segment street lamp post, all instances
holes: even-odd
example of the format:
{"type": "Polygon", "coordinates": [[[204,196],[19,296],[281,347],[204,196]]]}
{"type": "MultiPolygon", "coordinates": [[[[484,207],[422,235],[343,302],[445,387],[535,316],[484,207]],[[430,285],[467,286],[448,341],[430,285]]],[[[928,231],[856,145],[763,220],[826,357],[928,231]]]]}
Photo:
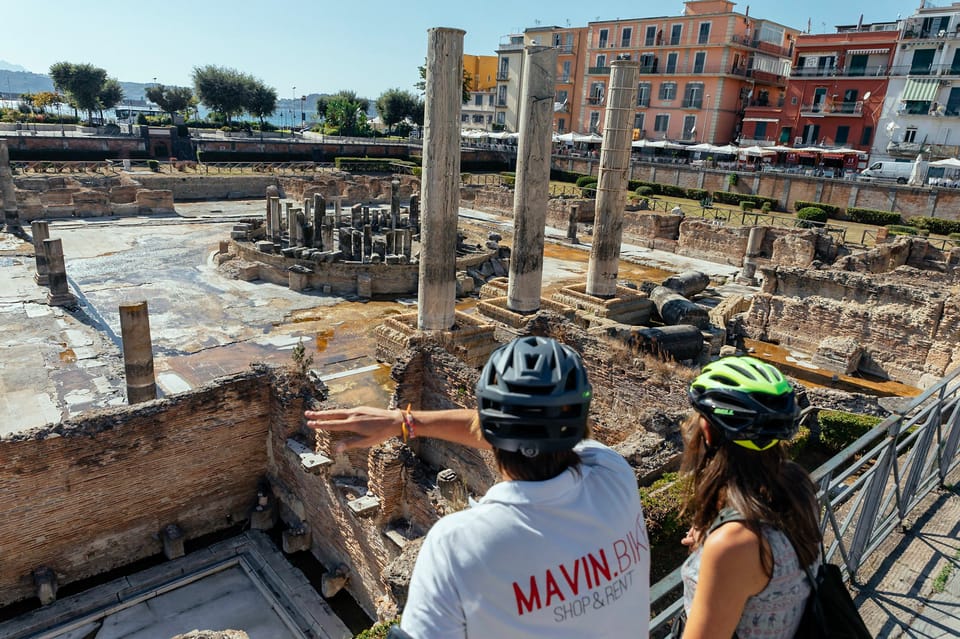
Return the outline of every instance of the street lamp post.
{"type": "Polygon", "coordinates": [[[705,94],[704,99],[704,122],[701,128],[701,142],[706,142],[707,128],[709,124],[709,120],[710,104],[709,102],[710,98],[710,94],[705,94]]]}
{"type": "Polygon", "coordinates": [[[294,112],[296,100],[296,87],[295,84],[292,88],[292,98],[290,112],[290,121],[291,137],[294,137],[294,123],[295,121],[294,116],[294,112]]]}

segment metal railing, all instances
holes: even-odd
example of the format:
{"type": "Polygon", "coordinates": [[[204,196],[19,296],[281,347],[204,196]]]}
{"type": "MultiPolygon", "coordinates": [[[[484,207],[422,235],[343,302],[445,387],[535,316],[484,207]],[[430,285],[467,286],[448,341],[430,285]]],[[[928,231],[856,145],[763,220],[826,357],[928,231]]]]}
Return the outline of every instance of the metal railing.
{"type": "MultiPolygon", "coordinates": [[[[827,559],[839,563],[849,578],[854,579],[868,557],[879,549],[889,535],[903,525],[905,519],[930,492],[944,485],[948,475],[960,465],[960,367],[916,398],[901,412],[893,414],[838,453],[811,474],[818,491],[818,501],[822,510],[820,527],[823,533],[827,559]]],[[[660,603],[681,583],[680,567],[651,587],[651,605],[660,603]]],[[[682,599],[673,601],[650,621],[650,634],[666,631],[673,617],[683,607],[682,599]]]]}
{"type": "Polygon", "coordinates": [[[861,115],[863,111],[863,101],[852,101],[848,102],[837,102],[829,103],[807,104],[802,105],[800,109],[802,114],[806,114],[811,113],[816,114],[839,115],[861,115]]]}

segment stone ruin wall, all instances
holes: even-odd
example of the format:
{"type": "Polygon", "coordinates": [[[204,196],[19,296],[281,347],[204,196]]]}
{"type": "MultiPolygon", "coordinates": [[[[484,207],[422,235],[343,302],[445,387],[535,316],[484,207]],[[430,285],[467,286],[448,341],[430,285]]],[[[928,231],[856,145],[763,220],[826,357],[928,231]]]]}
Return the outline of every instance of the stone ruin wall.
{"type": "Polygon", "coordinates": [[[270,376],[249,372],[198,390],[149,403],[94,412],[57,424],[0,440],[0,493],[9,507],[5,517],[0,518],[0,606],[33,596],[32,570],[45,565],[54,570],[61,585],[104,572],[162,552],[159,532],[166,524],[177,523],[190,539],[244,521],[255,500],[257,483],[267,470],[266,442],[272,401],[270,376]]]}
{"type": "Polygon", "coordinates": [[[47,219],[67,217],[96,217],[116,215],[136,215],[146,213],[172,213],[174,209],[173,193],[168,190],[147,188],[127,176],[108,177],[72,176],[50,177],[15,177],[17,205],[21,221],[26,223],[36,219],[47,219]]]}
{"type": "Polygon", "coordinates": [[[894,274],[872,275],[829,269],[820,270],[783,267],[763,268],[764,284],[762,293],[754,296],[753,303],[745,318],[745,326],[750,337],[775,342],[809,353],[816,353],[825,339],[838,337],[851,338],[865,351],[859,367],[864,372],[887,377],[919,387],[926,387],[960,364],[956,346],[960,338],[960,308],[952,287],[944,287],[943,293],[914,284],[924,280],[923,273],[909,267],[894,274]]]}
{"type": "MultiPolygon", "coordinates": [[[[513,216],[515,190],[502,187],[486,187],[464,186],[460,190],[460,202],[462,207],[491,212],[508,217],[513,216]]],[[[594,220],[595,200],[591,199],[572,199],[551,197],[548,201],[547,210],[546,225],[557,229],[566,230],[569,224],[569,206],[578,205],[578,217],[581,224],[592,224],[594,220]]]]}

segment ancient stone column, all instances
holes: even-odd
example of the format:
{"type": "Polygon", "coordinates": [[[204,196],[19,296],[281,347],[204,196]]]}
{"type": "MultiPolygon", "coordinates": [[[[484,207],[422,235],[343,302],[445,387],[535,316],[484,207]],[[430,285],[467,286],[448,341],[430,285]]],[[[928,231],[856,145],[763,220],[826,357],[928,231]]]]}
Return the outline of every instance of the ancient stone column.
{"type": "Polygon", "coordinates": [[[363,228],[363,256],[367,262],[372,254],[372,230],[370,224],[365,224],[363,228]]]}
{"type": "Polygon", "coordinates": [[[335,228],[339,229],[341,225],[342,219],[342,199],[339,195],[334,198],[334,208],[335,228]]]}
{"type": "Polygon", "coordinates": [[[356,204],[351,207],[350,212],[350,224],[352,228],[356,229],[360,229],[362,225],[362,208],[363,208],[361,204],[356,204]]]}
{"type": "Polygon", "coordinates": [[[338,235],[338,247],[342,252],[344,256],[344,260],[349,261],[354,260],[353,255],[352,232],[349,228],[340,228],[337,233],[338,235]]]}
{"type": "Polygon", "coordinates": [[[420,211],[419,206],[420,196],[415,193],[410,196],[409,215],[410,226],[416,231],[420,222],[420,211]]]}
{"type": "Polygon", "coordinates": [[[294,247],[294,231],[293,231],[296,221],[294,208],[292,202],[283,202],[284,210],[284,217],[288,240],[288,247],[294,247]]]}
{"type": "Polygon", "coordinates": [[[323,224],[321,228],[321,248],[326,251],[332,251],[334,248],[334,230],[332,216],[326,216],[323,224]]]}
{"type": "Polygon", "coordinates": [[[35,256],[36,270],[34,278],[37,284],[43,286],[47,286],[49,282],[49,272],[47,258],[44,249],[43,241],[49,238],[49,224],[45,221],[33,221],[31,224],[31,231],[35,256]]]}
{"type": "Polygon", "coordinates": [[[460,115],[462,90],[464,30],[448,28],[433,28],[428,30],[423,158],[422,193],[425,214],[422,222],[418,298],[418,329],[423,330],[447,330],[454,326],[456,294],[456,253],[460,171],[460,115]]]}
{"type": "Polygon", "coordinates": [[[55,306],[77,306],[77,298],[70,292],[65,267],[65,263],[61,239],[43,239],[44,250],[48,266],[48,279],[49,291],[47,301],[48,305],[55,306]]]}
{"type": "Polygon", "coordinates": [[[320,230],[326,217],[326,201],[323,195],[316,192],[313,197],[313,205],[312,209],[313,213],[313,225],[315,229],[316,247],[321,248],[319,241],[321,234],[320,230]]]}
{"type": "Polygon", "coordinates": [[[410,228],[402,229],[403,239],[403,254],[408,262],[412,258],[412,231],[410,228]]]}
{"type": "Polygon", "coordinates": [[[549,194],[550,163],[552,143],[554,81],[558,49],[544,46],[527,46],[524,53],[525,57],[519,124],[520,136],[519,140],[514,205],[514,237],[510,263],[507,298],[507,308],[516,313],[532,313],[540,308],[545,227],[549,194]]]}
{"type": "Polygon", "coordinates": [[[586,293],[595,297],[610,298],[616,294],[624,208],[626,204],[626,195],[637,89],[638,60],[616,60],[611,63],[611,69],[597,187],[593,240],[588,267],[586,293]]]}
{"type": "Polygon", "coordinates": [[[271,200],[274,198],[279,198],[279,190],[277,186],[273,185],[267,186],[265,191],[266,217],[266,238],[272,238],[274,234],[272,223],[273,222],[271,214],[272,208],[271,200]]]}
{"type": "Polygon", "coordinates": [[[293,211],[294,224],[291,228],[291,246],[304,247],[304,234],[305,216],[303,211],[299,208],[294,208],[293,211]]]}
{"type": "Polygon", "coordinates": [[[157,393],[154,370],[154,364],[147,301],[139,301],[119,306],[122,343],[127,390],[128,403],[133,404],[156,399],[157,393]]]}
{"type": "Polygon", "coordinates": [[[568,220],[568,226],[566,238],[572,243],[578,243],[578,239],[577,235],[578,231],[579,215],[579,205],[572,205],[569,207],[568,220]]]}
{"type": "Polygon", "coordinates": [[[400,181],[397,179],[393,179],[390,184],[391,190],[391,206],[390,211],[392,228],[396,228],[399,226],[400,210],[400,181]]]}
{"type": "Polygon", "coordinates": [[[281,205],[279,196],[271,196],[269,199],[269,207],[270,223],[269,227],[270,233],[270,238],[278,247],[282,240],[281,217],[281,205]]]}
{"type": "MultiPolygon", "coordinates": [[[[371,207],[367,206],[362,207],[362,211],[361,226],[365,226],[370,224],[371,214],[370,208],[371,207]]],[[[373,212],[376,214],[376,211],[373,212]]]]}
{"type": "Polygon", "coordinates": [[[766,232],[766,227],[760,226],[755,226],[750,229],[746,251],[746,258],[754,258],[760,255],[766,232]]]}
{"type": "Polygon", "coordinates": [[[5,227],[8,232],[15,232],[21,229],[12,172],[9,162],[9,152],[6,141],[0,138],[0,196],[3,202],[4,220],[5,227]]]}
{"type": "Polygon", "coordinates": [[[363,255],[362,251],[363,247],[363,235],[362,231],[355,230],[351,231],[352,247],[352,254],[353,260],[362,262],[363,255]]]}

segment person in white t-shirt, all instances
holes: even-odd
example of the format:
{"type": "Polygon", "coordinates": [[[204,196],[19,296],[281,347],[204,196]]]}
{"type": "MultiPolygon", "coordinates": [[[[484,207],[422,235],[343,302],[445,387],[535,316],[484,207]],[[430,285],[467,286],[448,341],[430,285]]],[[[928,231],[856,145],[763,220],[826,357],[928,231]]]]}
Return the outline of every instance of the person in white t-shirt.
{"type": "Polygon", "coordinates": [[[416,562],[400,627],[392,630],[390,636],[418,639],[596,638],[647,637],[649,618],[649,543],[634,472],[621,455],[588,437],[588,413],[592,391],[579,353],[554,339],[532,336],[518,338],[496,350],[486,363],[476,387],[478,410],[408,411],[369,408],[307,412],[308,427],[357,433],[345,446],[372,446],[398,434],[398,421],[404,437],[435,437],[471,446],[492,448],[503,479],[471,508],[444,517],[430,529],[416,562]]]}

